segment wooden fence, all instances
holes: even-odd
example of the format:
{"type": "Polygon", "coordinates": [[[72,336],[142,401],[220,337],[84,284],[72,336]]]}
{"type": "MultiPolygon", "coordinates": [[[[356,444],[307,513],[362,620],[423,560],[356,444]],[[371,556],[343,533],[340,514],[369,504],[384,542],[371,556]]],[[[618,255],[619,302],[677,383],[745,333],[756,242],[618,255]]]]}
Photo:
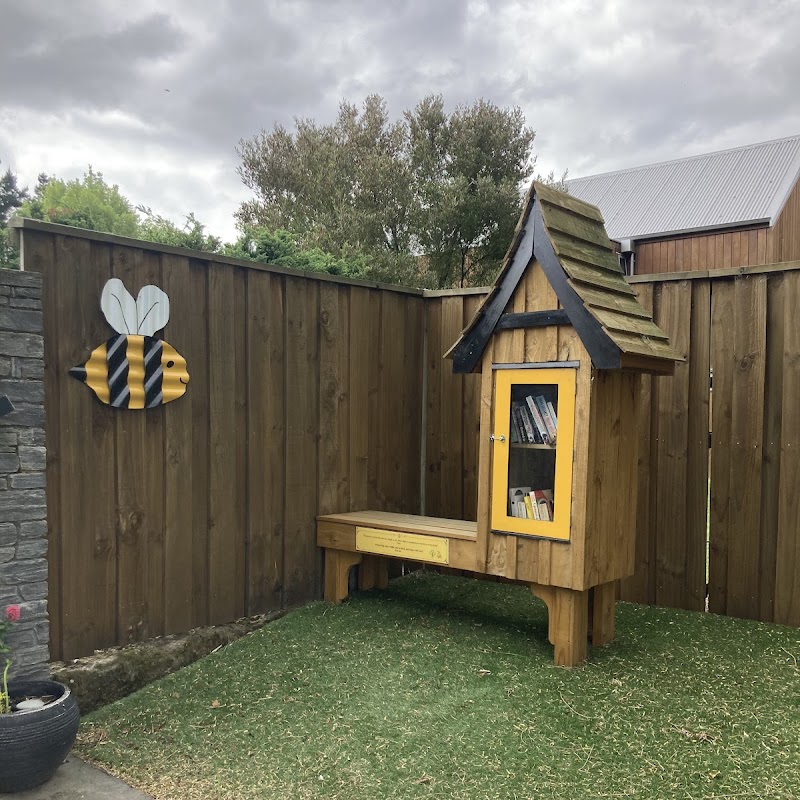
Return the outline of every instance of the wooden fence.
{"type": "MultiPolygon", "coordinates": [[[[633,278],[633,284],[642,303],[653,310],[656,320],[687,359],[672,377],[646,377],[643,382],[641,426],[630,434],[640,438],[636,574],[621,585],[621,597],[631,601],[698,610],[708,609],[724,614],[800,626],[800,324],[800,263],[784,265],[633,278]],[[708,378],[713,368],[713,392],[708,378]]],[[[478,429],[477,376],[454,376],[435,356],[472,311],[480,296],[451,294],[426,300],[427,370],[425,513],[475,518],[474,493],[478,429]]]]}
{"type": "MultiPolygon", "coordinates": [[[[313,533],[317,513],[372,508],[468,519],[476,518],[479,377],[454,375],[442,356],[481,302],[483,290],[425,293],[315,276],[28,221],[22,231],[24,268],[44,274],[51,645],[52,658],[74,658],[98,648],[306,602],[320,595],[321,564],[313,533]],[[112,411],[66,374],[111,334],[98,305],[104,282],[119,276],[134,294],[146,283],[159,284],[171,298],[171,317],[164,338],[186,357],[191,378],[186,398],[146,413],[112,411]]],[[[640,447],[636,574],[621,585],[622,599],[721,613],[800,626],[800,336],[795,318],[800,305],[800,262],[787,265],[633,278],[636,293],[687,358],[672,377],[643,380],[640,447]]]]}
{"type": "Polygon", "coordinates": [[[321,564],[313,530],[317,513],[366,508],[419,512],[424,304],[421,293],[376,288],[216,258],[201,260],[182,251],[33,223],[22,231],[24,267],[44,275],[51,642],[51,657],[69,659],[103,647],[306,602],[320,596],[321,564]],[[172,315],[163,337],[187,358],[190,380],[186,397],[149,412],[112,410],[66,373],[112,334],[99,309],[100,291],[110,277],[120,277],[135,296],[141,286],[153,282],[169,293],[172,315]]]}

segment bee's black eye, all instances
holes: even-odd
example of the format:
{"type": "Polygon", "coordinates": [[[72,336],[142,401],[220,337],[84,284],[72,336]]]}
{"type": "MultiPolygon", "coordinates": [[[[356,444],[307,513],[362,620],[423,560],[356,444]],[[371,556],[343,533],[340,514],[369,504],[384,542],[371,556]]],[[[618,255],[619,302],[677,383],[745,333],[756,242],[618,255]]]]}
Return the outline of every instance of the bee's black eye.
{"type": "Polygon", "coordinates": [[[173,360],[169,360],[167,363],[167,368],[171,368],[174,367],[175,363],[173,360]]]}

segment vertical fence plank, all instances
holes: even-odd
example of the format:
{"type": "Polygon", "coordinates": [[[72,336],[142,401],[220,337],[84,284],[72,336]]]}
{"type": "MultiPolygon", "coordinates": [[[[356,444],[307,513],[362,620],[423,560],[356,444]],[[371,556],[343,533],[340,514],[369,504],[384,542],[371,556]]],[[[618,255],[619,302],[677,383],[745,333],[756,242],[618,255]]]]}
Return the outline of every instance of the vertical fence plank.
{"type": "Polygon", "coordinates": [[[424,368],[424,302],[421,298],[404,297],[402,302],[405,325],[405,338],[403,356],[403,372],[402,383],[404,438],[402,467],[401,512],[417,514],[421,513],[421,487],[420,464],[422,456],[422,421],[423,385],[422,375],[424,368]]]}
{"type": "Polygon", "coordinates": [[[706,569],[709,475],[709,458],[710,338],[711,293],[709,280],[691,281],[691,327],[689,333],[687,457],[686,474],[686,573],[684,599],[684,607],[702,611],[705,607],[707,578],[706,569]]]}
{"type": "MultiPolygon", "coordinates": [[[[481,382],[480,375],[471,374],[462,376],[464,382],[463,403],[463,471],[464,477],[463,518],[472,521],[477,519],[478,469],[478,461],[480,426],[480,404],[481,382]]],[[[473,318],[485,296],[482,295],[470,295],[465,298],[464,321],[465,325],[473,318]]],[[[446,367],[451,367],[451,362],[447,362],[446,367]]]]}
{"type": "Polygon", "coordinates": [[[734,362],[731,366],[734,371],[731,425],[732,451],[730,480],[728,544],[728,588],[727,613],[738,617],[757,618],[759,614],[760,525],[766,334],[766,275],[738,278],[734,286],[734,362]]]}
{"type": "Polygon", "coordinates": [[[320,595],[321,563],[315,540],[315,517],[317,513],[317,480],[318,458],[317,437],[319,414],[319,284],[286,276],[286,434],[287,438],[285,499],[286,517],[285,561],[285,603],[291,608],[320,595]]]}
{"type": "Polygon", "coordinates": [[[210,580],[209,576],[210,528],[209,490],[210,484],[210,437],[209,414],[210,385],[209,374],[209,305],[208,292],[209,276],[208,263],[192,259],[189,264],[191,289],[184,288],[191,300],[192,305],[191,318],[187,321],[192,335],[190,344],[187,337],[187,352],[191,352],[190,383],[186,398],[191,405],[192,443],[192,482],[191,509],[193,543],[191,552],[192,572],[192,585],[191,589],[193,625],[207,625],[210,619],[210,580]]]}
{"type": "Polygon", "coordinates": [[[385,500],[380,491],[379,481],[381,434],[381,413],[380,396],[382,365],[381,335],[382,327],[382,303],[385,292],[371,291],[369,297],[368,331],[369,341],[368,360],[366,373],[368,402],[367,417],[368,430],[367,489],[367,506],[374,509],[383,509],[385,500]]]}
{"type": "MultiPolygon", "coordinates": [[[[655,482],[651,480],[653,452],[651,448],[651,430],[653,417],[652,398],[652,376],[643,374],[640,392],[640,411],[638,415],[638,456],[637,465],[638,481],[636,527],[635,564],[634,575],[621,581],[620,596],[622,600],[641,603],[655,603],[655,538],[650,514],[651,504],[651,496],[655,488],[655,482]]],[[[653,283],[648,283],[633,284],[638,301],[649,311],[653,311],[653,283]]]]}
{"type": "MultiPolygon", "coordinates": [[[[144,628],[140,635],[145,638],[163,635],[165,612],[164,554],[165,550],[165,432],[164,417],[165,408],[163,405],[154,410],[133,412],[143,418],[143,434],[141,449],[146,475],[143,485],[144,492],[141,507],[146,527],[140,542],[146,549],[147,576],[145,585],[144,628]]],[[[158,253],[144,249],[136,271],[137,284],[134,290],[137,294],[141,287],[151,284],[161,287],[163,283],[163,273],[158,253]]],[[[172,327],[167,324],[166,332],[167,338],[172,327]]]]}
{"type": "Polygon", "coordinates": [[[237,424],[233,434],[235,445],[235,486],[232,498],[234,522],[230,543],[234,550],[234,618],[243,617],[247,606],[247,589],[248,487],[247,477],[248,473],[247,453],[248,449],[247,408],[248,400],[247,359],[247,322],[248,300],[246,292],[246,272],[240,269],[234,270],[234,306],[233,355],[235,367],[235,378],[233,400],[237,424]]]}
{"type": "Polygon", "coordinates": [[[320,381],[319,404],[319,455],[318,470],[319,514],[334,513],[347,510],[349,495],[348,465],[350,460],[349,451],[349,293],[347,287],[341,287],[336,284],[321,284],[320,289],[320,334],[319,357],[320,381]]]}
{"type": "Polygon", "coordinates": [[[403,453],[406,443],[404,432],[402,385],[403,377],[403,356],[406,322],[403,312],[403,299],[398,294],[383,291],[381,303],[379,404],[378,409],[379,420],[378,481],[378,493],[382,500],[382,510],[400,511],[402,504],[402,467],[403,453]]]}
{"type": "Polygon", "coordinates": [[[281,608],[283,587],[284,482],[285,426],[284,390],[285,386],[283,284],[280,277],[251,271],[247,277],[248,426],[248,555],[247,559],[248,615],[281,608]]]}
{"type": "MultiPolygon", "coordinates": [[[[673,377],[659,377],[654,380],[656,419],[656,467],[658,478],[656,485],[656,604],[674,607],[691,607],[686,591],[688,542],[686,525],[687,513],[686,479],[687,467],[689,376],[689,363],[678,363],[673,377]]],[[[673,347],[688,358],[691,317],[691,283],[687,281],[667,282],[660,286],[656,308],[656,321],[669,336],[673,347]]]]}
{"type": "Polygon", "coordinates": [[[426,367],[427,371],[426,456],[426,485],[424,514],[431,516],[442,516],[441,494],[442,486],[442,447],[441,414],[442,406],[441,373],[448,366],[443,362],[442,355],[445,351],[442,340],[442,297],[428,300],[426,316],[427,336],[426,367]]]}
{"type": "Polygon", "coordinates": [[[782,415],[783,386],[784,322],[785,316],[784,293],[784,274],[768,276],[767,289],[767,304],[763,446],[762,491],[760,530],[761,546],[759,570],[759,618],[763,621],[773,621],[775,617],[774,605],[776,584],[777,546],[779,525],[782,415]]]}
{"type": "Polygon", "coordinates": [[[236,564],[237,557],[234,539],[239,533],[236,529],[237,513],[231,501],[236,495],[236,430],[238,422],[235,400],[236,384],[235,337],[234,333],[236,306],[233,272],[215,264],[209,264],[208,286],[209,404],[209,617],[210,624],[219,624],[235,618],[237,609],[236,564]]]}
{"type": "Polygon", "coordinates": [[[797,310],[800,306],[800,272],[787,272],[784,278],[784,301],[782,414],[780,460],[778,523],[774,605],[774,621],[783,624],[800,626],[800,490],[800,402],[800,327],[797,323],[797,310]]]}
{"type": "Polygon", "coordinates": [[[441,515],[447,518],[457,518],[461,516],[463,507],[463,376],[453,373],[451,362],[442,360],[442,353],[446,352],[457,339],[464,327],[464,298],[459,295],[442,297],[440,367],[441,395],[439,427],[441,431],[441,515]]]}
{"type": "MultiPolygon", "coordinates": [[[[193,458],[194,431],[191,399],[194,392],[203,395],[203,386],[195,371],[205,359],[205,332],[204,297],[198,293],[198,282],[192,279],[188,258],[162,253],[163,289],[170,299],[171,322],[167,341],[186,359],[189,378],[186,397],[165,405],[163,411],[165,445],[164,478],[165,493],[164,502],[164,628],[166,633],[184,632],[204,620],[197,620],[194,613],[195,579],[193,564],[196,522],[200,523],[202,532],[206,527],[205,513],[199,521],[194,519],[193,488],[197,475],[195,471],[200,466],[193,458]]],[[[205,553],[204,536],[201,541],[205,553]]]]}
{"type": "Polygon", "coordinates": [[[734,280],[720,280],[713,283],[711,309],[712,318],[711,341],[711,364],[713,369],[711,475],[709,528],[709,610],[715,613],[725,614],[727,608],[730,507],[730,479],[732,459],[731,437],[732,433],[732,407],[734,376],[734,350],[731,328],[734,323],[734,280]]]}
{"type": "Polygon", "coordinates": [[[349,510],[368,510],[369,417],[369,400],[370,344],[372,337],[369,327],[370,319],[370,290],[360,287],[351,287],[350,298],[349,365],[350,414],[349,487],[350,492],[349,503],[349,510]]]}

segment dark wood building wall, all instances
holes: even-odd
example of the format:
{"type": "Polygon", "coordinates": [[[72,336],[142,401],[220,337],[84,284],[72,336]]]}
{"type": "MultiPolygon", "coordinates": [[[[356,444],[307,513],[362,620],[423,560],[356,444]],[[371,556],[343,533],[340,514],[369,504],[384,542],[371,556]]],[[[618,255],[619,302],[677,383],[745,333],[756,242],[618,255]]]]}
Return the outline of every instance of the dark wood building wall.
{"type": "Polygon", "coordinates": [[[774,227],[747,228],[639,242],[637,246],[634,271],[638,275],[644,275],[697,270],[711,270],[755,266],[800,260],[800,181],[793,189],[774,227]]]}
{"type": "Polygon", "coordinates": [[[773,253],[774,257],[770,263],[800,260],[800,180],[795,185],[771,233],[773,253]]]}

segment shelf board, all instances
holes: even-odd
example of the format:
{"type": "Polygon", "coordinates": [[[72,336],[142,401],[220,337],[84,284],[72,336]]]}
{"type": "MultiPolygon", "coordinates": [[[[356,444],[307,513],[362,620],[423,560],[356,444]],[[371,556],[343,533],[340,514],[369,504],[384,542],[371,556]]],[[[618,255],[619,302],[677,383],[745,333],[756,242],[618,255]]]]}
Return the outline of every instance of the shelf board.
{"type": "Polygon", "coordinates": [[[519,443],[513,442],[509,444],[511,448],[528,449],[548,450],[553,451],[557,450],[555,445],[538,444],[534,443],[519,443]]]}

